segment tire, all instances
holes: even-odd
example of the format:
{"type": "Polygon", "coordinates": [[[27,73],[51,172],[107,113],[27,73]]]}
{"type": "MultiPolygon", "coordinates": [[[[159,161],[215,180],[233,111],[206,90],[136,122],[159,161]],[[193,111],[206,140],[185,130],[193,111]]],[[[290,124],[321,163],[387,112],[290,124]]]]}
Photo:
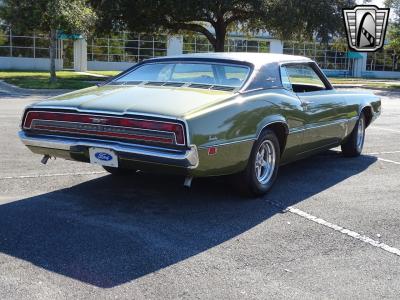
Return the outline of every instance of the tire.
{"type": "Polygon", "coordinates": [[[359,156],[362,152],[365,138],[365,134],[366,122],[365,114],[362,112],[352,132],[345,142],[341,144],[341,148],[342,152],[345,157],[354,157],[359,156]]]}
{"type": "Polygon", "coordinates": [[[127,176],[135,174],[137,171],[137,170],[121,168],[117,168],[111,167],[103,166],[103,169],[112,175],[117,176],[127,176]]]}
{"type": "Polygon", "coordinates": [[[263,131],[258,139],[253,146],[251,154],[246,168],[240,175],[242,191],[249,196],[259,196],[268,192],[271,188],[276,179],[278,172],[280,160],[280,148],[278,139],[273,131],[268,129],[263,131]],[[263,152],[265,154],[261,156],[263,152]],[[266,166],[261,164],[267,164],[266,166]]]}

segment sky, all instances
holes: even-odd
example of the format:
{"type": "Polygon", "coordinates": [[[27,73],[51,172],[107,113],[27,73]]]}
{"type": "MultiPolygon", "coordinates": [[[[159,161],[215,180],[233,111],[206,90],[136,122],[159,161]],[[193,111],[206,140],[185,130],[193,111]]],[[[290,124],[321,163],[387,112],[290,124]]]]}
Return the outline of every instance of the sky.
{"type": "MultiPolygon", "coordinates": [[[[380,8],[385,8],[384,1],[385,0],[373,0],[367,3],[365,3],[366,4],[370,4],[375,5],[380,8]]],[[[365,4],[363,3],[366,1],[362,0],[356,0],[357,4],[365,4]]],[[[392,20],[393,20],[394,16],[393,17],[392,11],[389,16],[389,19],[392,20]]]]}
{"type": "MultiPolygon", "coordinates": [[[[384,6],[383,2],[385,1],[383,0],[373,0],[371,1],[367,4],[372,4],[377,6],[381,8],[385,7],[384,6]]],[[[357,0],[358,5],[359,4],[363,4],[364,1],[362,0],[357,0]]]]}

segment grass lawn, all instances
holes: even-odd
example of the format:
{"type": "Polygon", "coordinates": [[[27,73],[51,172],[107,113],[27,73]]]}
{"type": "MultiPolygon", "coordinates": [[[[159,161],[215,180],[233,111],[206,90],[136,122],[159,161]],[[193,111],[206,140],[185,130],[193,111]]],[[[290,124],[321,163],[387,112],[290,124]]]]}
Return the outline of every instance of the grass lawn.
{"type": "Polygon", "coordinates": [[[329,78],[330,82],[334,85],[337,84],[349,84],[360,85],[365,87],[376,88],[377,88],[400,89],[400,82],[399,80],[389,79],[375,79],[355,78],[329,78]]]}
{"type": "Polygon", "coordinates": [[[122,72],[123,71],[87,71],[87,73],[95,74],[97,75],[101,75],[109,77],[110,76],[114,76],[122,72]]]}
{"type": "MultiPolygon", "coordinates": [[[[39,89],[79,89],[89,87],[95,85],[97,82],[102,81],[119,72],[101,72],[105,77],[92,76],[88,74],[82,74],[72,71],[61,71],[57,72],[57,82],[53,84],[49,81],[50,76],[48,72],[32,71],[0,71],[0,80],[4,80],[6,82],[22,88],[39,89]]],[[[100,74],[96,72],[95,74],[100,74]]]]}

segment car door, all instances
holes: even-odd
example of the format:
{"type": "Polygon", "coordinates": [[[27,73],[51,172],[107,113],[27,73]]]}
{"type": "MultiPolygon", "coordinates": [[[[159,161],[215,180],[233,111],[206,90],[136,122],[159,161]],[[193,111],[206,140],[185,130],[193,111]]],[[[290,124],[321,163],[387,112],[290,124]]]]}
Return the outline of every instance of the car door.
{"type": "Polygon", "coordinates": [[[341,119],[341,115],[339,113],[340,107],[344,105],[344,98],[334,90],[315,63],[291,63],[284,66],[293,90],[301,101],[305,119],[303,142],[303,148],[304,152],[308,152],[325,148],[337,145],[343,136],[347,125],[346,121],[341,119]]]}

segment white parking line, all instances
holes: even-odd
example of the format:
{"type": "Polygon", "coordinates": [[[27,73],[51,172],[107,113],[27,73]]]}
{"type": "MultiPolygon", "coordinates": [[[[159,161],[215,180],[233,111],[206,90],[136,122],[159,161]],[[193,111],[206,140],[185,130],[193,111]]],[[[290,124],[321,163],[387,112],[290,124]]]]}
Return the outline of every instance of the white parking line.
{"type": "Polygon", "coordinates": [[[378,160],[386,162],[395,164],[400,165],[400,162],[395,161],[381,158],[377,157],[378,160]]]}
{"type": "MultiPolygon", "coordinates": [[[[400,162],[395,161],[381,158],[375,155],[384,154],[389,154],[400,153],[400,151],[386,151],[388,152],[384,152],[368,153],[363,153],[363,155],[372,156],[378,159],[378,160],[386,162],[400,165],[400,162]]],[[[337,153],[338,153],[342,152],[338,150],[337,153]]],[[[334,149],[333,151],[335,151],[334,149]]]]}
{"type": "MultiPolygon", "coordinates": [[[[290,206],[284,209],[284,210],[306,219],[313,222],[329,228],[353,238],[359,240],[372,246],[378,248],[395,255],[400,256],[400,249],[390,246],[386,244],[373,239],[367,236],[363,235],[351,230],[335,224],[329,222],[325,220],[312,215],[299,209],[290,206]]],[[[272,201],[268,201],[272,204],[282,209],[284,206],[279,203],[272,201]]]]}
{"type": "Polygon", "coordinates": [[[373,155],[388,154],[393,154],[400,153],[400,149],[399,151],[387,151],[379,152],[365,153],[365,155],[373,155]]]}
{"type": "Polygon", "coordinates": [[[90,172],[70,173],[64,173],[48,174],[44,174],[28,175],[12,176],[0,177],[0,180],[15,179],[37,178],[44,177],[63,176],[79,176],[94,175],[108,173],[104,171],[98,171],[96,172],[90,172]]]}
{"type": "Polygon", "coordinates": [[[299,216],[311,221],[332,229],[336,231],[371,245],[375,247],[380,248],[390,253],[400,256],[400,249],[395,248],[388,245],[372,239],[366,236],[340,226],[329,222],[323,219],[316,217],[301,210],[293,207],[288,207],[287,210],[288,211],[299,216]]]}
{"type": "Polygon", "coordinates": [[[382,127],[372,126],[370,127],[373,129],[377,129],[381,130],[394,132],[399,133],[400,133],[400,130],[391,129],[382,127]]]}

